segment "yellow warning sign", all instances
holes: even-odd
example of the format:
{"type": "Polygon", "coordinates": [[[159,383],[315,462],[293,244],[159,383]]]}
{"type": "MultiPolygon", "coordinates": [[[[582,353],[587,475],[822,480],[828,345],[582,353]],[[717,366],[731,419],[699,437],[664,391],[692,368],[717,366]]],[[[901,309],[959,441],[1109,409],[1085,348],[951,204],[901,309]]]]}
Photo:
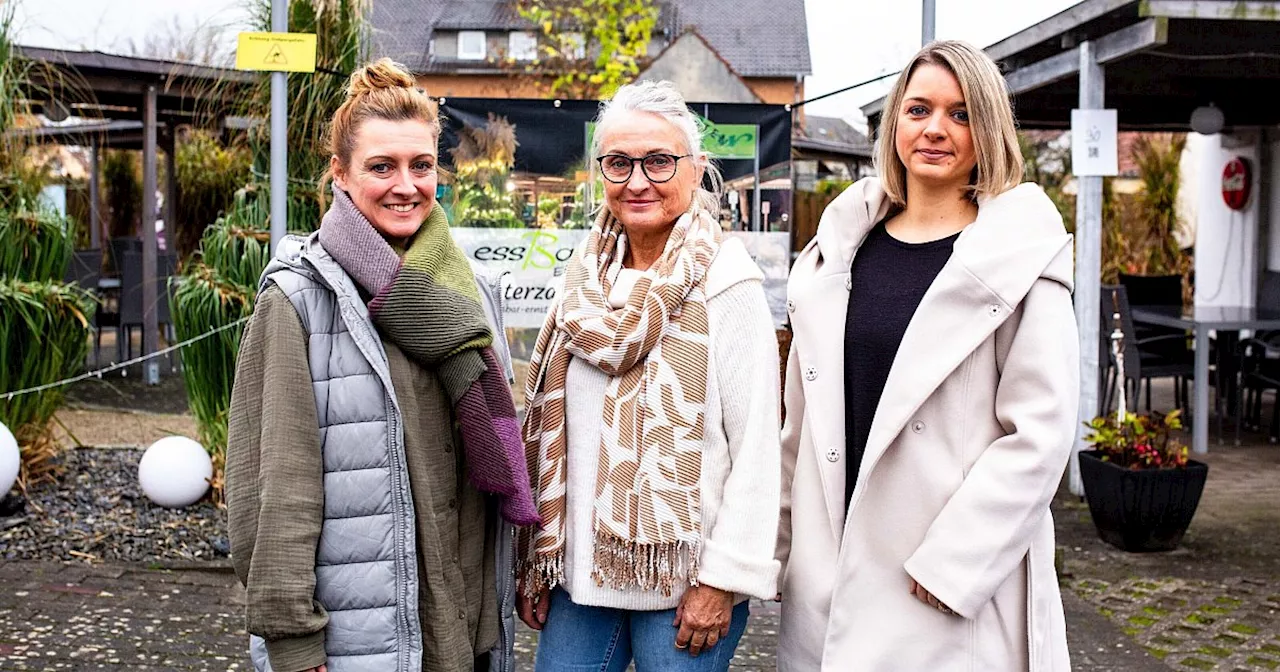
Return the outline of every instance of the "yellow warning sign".
{"type": "Polygon", "coordinates": [[[236,68],[241,70],[303,72],[314,72],[316,59],[316,38],[315,34],[293,33],[247,32],[239,34],[236,58],[236,68]]]}

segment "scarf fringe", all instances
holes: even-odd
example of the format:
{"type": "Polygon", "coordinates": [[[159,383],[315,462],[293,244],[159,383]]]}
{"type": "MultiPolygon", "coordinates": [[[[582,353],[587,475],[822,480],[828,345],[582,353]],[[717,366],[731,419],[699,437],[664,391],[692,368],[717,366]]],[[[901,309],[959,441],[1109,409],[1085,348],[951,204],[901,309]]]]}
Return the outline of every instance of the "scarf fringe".
{"type": "Polygon", "coordinates": [[[625,540],[605,531],[597,530],[595,536],[592,576],[599,586],[621,589],[635,587],[647,590],[660,590],[665,597],[670,597],[676,584],[682,577],[687,579],[689,585],[697,585],[697,577],[699,568],[700,542],[677,541],[654,544],[625,540]]]}
{"type": "Polygon", "coordinates": [[[532,598],[536,597],[539,591],[544,588],[550,589],[564,583],[564,548],[551,553],[535,555],[531,560],[519,560],[516,575],[523,578],[523,590],[525,597],[532,598]]]}

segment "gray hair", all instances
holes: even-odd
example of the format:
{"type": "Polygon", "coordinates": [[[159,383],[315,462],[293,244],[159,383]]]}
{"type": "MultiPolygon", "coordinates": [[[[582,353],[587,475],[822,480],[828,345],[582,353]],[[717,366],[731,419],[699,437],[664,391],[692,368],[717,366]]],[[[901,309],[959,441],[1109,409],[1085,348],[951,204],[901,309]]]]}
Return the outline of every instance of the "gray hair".
{"type": "Polygon", "coordinates": [[[704,169],[710,189],[698,184],[693,201],[713,216],[719,215],[721,194],[723,190],[723,179],[718,168],[701,149],[705,128],[701,120],[689,109],[683,96],[670,81],[653,82],[647,80],[621,86],[611,99],[601,102],[600,109],[595,121],[596,129],[590,149],[591,157],[599,156],[603,134],[602,129],[621,112],[645,112],[657,115],[676,127],[685,139],[687,150],[704,169]]]}

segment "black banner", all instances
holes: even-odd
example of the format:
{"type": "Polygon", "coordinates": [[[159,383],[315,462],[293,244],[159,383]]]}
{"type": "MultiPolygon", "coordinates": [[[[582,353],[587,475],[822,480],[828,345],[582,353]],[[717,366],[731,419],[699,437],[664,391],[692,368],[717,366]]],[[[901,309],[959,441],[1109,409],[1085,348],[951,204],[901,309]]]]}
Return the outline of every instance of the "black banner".
{"type": "MultiPolygon", "coordinates": [[[[490,112],[514,125],[518,143],[514,170],[541,175],[561,175],[585,168],[586,125],[595,119],[599,109],[599,101],[525,99],[448,98],[441,107],[442,127],[440,142],[441,162],[447,166],[451,163],[449,149],[457,146],[459,130],[466,126],[480,127],[486,125],[490,112]]],[[[760,168],[790,161],[791,113],[782,105],[710,103],[689,103],[690,109],[717,124],[750,124],[759,126],[758,150],[760,168]]],[[[751,159],[717,159],[726,180],[748,175],[754,171],[751,159]]]]}

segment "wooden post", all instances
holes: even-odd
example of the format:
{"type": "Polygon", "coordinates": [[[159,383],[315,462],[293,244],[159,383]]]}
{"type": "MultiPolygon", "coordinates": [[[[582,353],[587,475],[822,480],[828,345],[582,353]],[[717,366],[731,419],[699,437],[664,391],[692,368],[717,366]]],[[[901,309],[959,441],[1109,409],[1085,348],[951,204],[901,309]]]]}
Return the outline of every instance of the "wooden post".
{"type": "Polygon", "coordinates": [[[95,133],[91,137],[89,193],[89,202],[91,248],[101,250],[103,237],[102,232],[102,221],[100,215],[100,184],[99,180],[100,168],[99,160],[100,150],[100,142],[99,135],[95,133]]]}
{"type": "Polygon", "coordinates": [[[177,189],[176,168],[176,129],[170,128],[166,136],[165,158],[166,166],[166,177],[165,198],[163,214],[167,252],[176,254],[178,250],[178,241],[179,233],[176,221],[177,189]]]}
{"type": "MultiPolygon", "coordinates": [[[[143,245],[142,264],[143,285],[142,289],[143,309],[142,351],[144,355],[150,355],[158,350],[157,279],[156,197],[157,177],[157,100],[156,85],[147,85],[144,101],[142,224],[143,245]]],[[[159,384],[160,369],[158,360],[152,358],[143,363],[144,382],[148,385],[159,384]]]]}
{"type": "MultiPolygon", "coordinates": [[[[1080,373],[1079,417],[1082,423],[1095,417],[1099,410],[1099,371],[1102,202],[1102,176],[1078,176],[1075,236],[1075,311],[1079,333],[1080,373]]],[[[1094,43],[1087,41],[1079,44],[1079,109],[1104,109],[1104,68],[1098,63],[1094,43]]],[[[1069,487],[1073,494],[1083,496],[1084,492],[1077,459],[1073,456],[1070,465],[1069,487]]],[[[1078,423],[1076,451],[1083,449],[1086,429],[1078,423]]]]}

